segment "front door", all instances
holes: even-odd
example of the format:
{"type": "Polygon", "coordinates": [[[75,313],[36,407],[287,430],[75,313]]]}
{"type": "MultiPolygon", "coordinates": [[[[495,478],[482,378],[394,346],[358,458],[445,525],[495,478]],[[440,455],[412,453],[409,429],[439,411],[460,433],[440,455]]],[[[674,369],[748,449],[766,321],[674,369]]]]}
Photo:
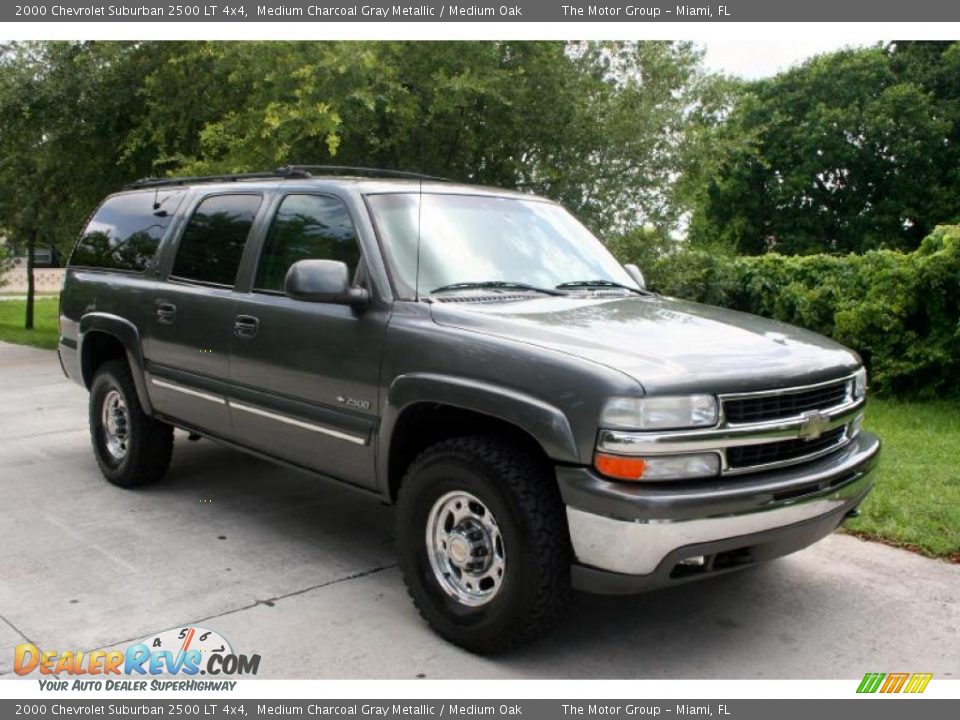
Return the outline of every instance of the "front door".
{"type": "Polygon", "coordinates": [[[381,348],[388,312],[372,307],[360,311],[344,305],[298,301],[283,295],[284,278],[291,264],[302,259],[327,259],[345,262],[356,282],[363,283],[363,262],[353,221],[345,204],[334,196],[293,192],[280,198],[258,259],[250,294],[238,296],[233,334],[230,340],[231,392],[230,408],[234,431],[241,442],[270,454],[358,485],[374,487],[373,435],[378,415],[378,383],[381,348]]]}
{"type": "Polygon", "coordinates": [[[262,200],[261,194],[216,194],[205,197],[198,203],[182,233],[167,281],[156,285],[150,305],[151,316],[145,349],[151,401],[158,412],[185,425],[225,437],[230,435],[230,416],[227,404],[229,376],[229,348],[236,302],[233,289],[242,254],[262,200]]]}

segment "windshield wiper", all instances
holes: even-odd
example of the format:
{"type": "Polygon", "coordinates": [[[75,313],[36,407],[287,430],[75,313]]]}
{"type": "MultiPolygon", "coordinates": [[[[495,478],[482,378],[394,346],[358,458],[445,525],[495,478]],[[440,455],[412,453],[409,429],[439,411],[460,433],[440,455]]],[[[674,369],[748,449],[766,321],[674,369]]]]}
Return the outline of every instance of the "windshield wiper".
{"type": "Polygon", "coordinates": [[[441,286],[430,291],[430,294],[467,289],[506,289],[530,291],[555,296],[562,296],[567,294],[558,290],[543,288],[524,283],[508,281],[490,280],[492,281],[461,282],[441,286]]]}
{"type": "Polygon", "coordinates": [[[590,288],[615,288],[622,289],[642,295],[649,294],[645,291],[612,281],[603,279],[593,279],[591,280],[582,280],[565,282],[556,286],[557,289],[590,288]]]}

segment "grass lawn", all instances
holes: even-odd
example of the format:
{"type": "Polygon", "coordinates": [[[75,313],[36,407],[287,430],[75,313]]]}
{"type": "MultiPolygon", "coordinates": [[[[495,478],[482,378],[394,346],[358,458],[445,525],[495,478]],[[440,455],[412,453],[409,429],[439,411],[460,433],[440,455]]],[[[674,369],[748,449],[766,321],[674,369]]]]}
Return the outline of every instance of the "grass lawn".
{"type": "MultiPolygon", "coordinates": [[[[846,531],[871,539],[906,547],[925,554],[960,562],[960,400],[938,400],[919,402],[871,400],[867,410],[867,428],[880,436],[884,444],[879,466],[874,472],[875,488],[862,507],[863,515],[845,525],[846,531]]],[[[57,316],[58,302],[56,298],[37,299],[35,314],[35,330],[23,330],[24,301],[0,301],[0,340],[55,350],[58,340],[57,316]]]]}
{"type": "Polygon", "coordinates": [[[58,342],[58,298],[37,298],[35,303],[34,330],[24,330],[25,300],[0,300],[0,341],[3,341],[50,349],[56,349],[58,342]]]}
{"type": "Polygon", "coordinates": [[[918,402],[872,400],[868,403],[866,428],[880,436],[884,444],[879,465],[874,472],[875,489],[861,507],[863,514],[845,525],[847,530],[864,537],[907,547],[926,554],[960,562],[960,400],[937,400],[918,402]]]}

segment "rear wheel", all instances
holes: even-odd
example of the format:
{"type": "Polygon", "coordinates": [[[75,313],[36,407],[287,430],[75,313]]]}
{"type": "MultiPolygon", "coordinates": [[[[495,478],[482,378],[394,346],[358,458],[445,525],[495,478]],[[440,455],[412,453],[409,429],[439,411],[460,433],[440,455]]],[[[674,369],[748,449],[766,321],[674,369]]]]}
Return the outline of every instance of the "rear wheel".
{"type": "Polygon", "coordinates": [[[91,386],[89,402],[89,422],[94,453],[104,477],[113,484],[127,488],[152,483],[164,475],[171,461],[173,441],[173,428],[146,415],[140,403],[129,367],[123,360],[105,362],[97,369],[91,386]]]}
{"type": "Polygon", "coordinates": [[[477,653],[498,653],[535,640],[553,627],[562,616],[570,597],[570,548],[562,502],[549,466],[533,453],[503,438],[475,436],[444,441],[427,449],[413,462],[401,486],[397,512],[397,530],[401,570],[416,608],[435,631],[450,642],[477,653]]]}

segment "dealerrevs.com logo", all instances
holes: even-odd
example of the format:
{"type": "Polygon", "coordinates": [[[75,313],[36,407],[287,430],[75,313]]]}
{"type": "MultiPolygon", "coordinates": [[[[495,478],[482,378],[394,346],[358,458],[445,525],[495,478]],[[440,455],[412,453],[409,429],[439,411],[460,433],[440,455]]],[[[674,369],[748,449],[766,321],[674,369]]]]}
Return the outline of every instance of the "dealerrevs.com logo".
{"type": "MultiPolygon", "coordinates": [[[[17,675],[25,676],[33,673],[57,677],[40,681],[42,689],[59,690],[73,689],[144,690],[148,688],[147,680],[115,680],[115,676],[137,677],[142,676],[213,676],[217,678],[257,674],[261,658],[259,654],[248,655],[236,653],[226,639],[215,631],[200,627],[188,626],[164,631],[125,648],[84,652],[80,650],[42,650],[30,642],[15,647],[14,670],[17,675]],[[62,675],[71,676],[72,681],[62,679],[62,675]]],[[[148,689],[232,689],[236,682],[175,682],[152,680],[148,689]]]]}

